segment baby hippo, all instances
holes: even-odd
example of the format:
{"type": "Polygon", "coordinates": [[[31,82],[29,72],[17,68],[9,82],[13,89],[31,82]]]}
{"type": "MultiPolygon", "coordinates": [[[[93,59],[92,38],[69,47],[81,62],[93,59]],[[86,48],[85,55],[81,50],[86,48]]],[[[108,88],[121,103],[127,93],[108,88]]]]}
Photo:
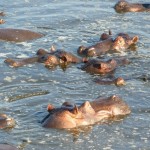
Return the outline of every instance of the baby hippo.
{"type": "Polygon", "coordinates": [[[108,119],[117,116],[124,116],[130,114],[131,111],[127,104],[118,96],[113,95],[113,96],[106,98],[99,98],[95,100],[90,102],[88,101],[84,102],[84,103],[77,107],[76,105],[70,109],[71,105],[68,109],[68,106],[65,107],[66,104],[63,104],[63,107],[58,108],[50,107],[49,114],[43,119],[42,126],[48,128],[66,129],[79,127],[82,126],[91,125],[96,123],[105,119],[108,119]]]}
{"type": "Polygon", "coordinates": [[[4,114],[0,114],[0,129],[11,128],[15,126],[15,122],[14,119],[10,118],[6,115],[4,114]]]}
{"type": "Polygon", "coordinates": [[[129,12],[141,12],[145,11],[150,12],[150,4],[146,4],[134,3],[130,3],[124,0],[120,0],[114,7],[115,11],[116,9],[116,12],[120,13],[129,12]]]}
{"type": "Polygon", "coordinates": [[[126,59],[110,59],[106,61],[101,61],[97,59],[90,59],[92,60],[88,60],[81,68],[83,70],[89,73],[93,74],[97,74],[104,75],[110,73],[112,73],[117,67],[118,66],[127,64],[131,63],[126,59]]]}
{"type": "Polygon", "coordinates": [[[115,38],[112,37],[112,34],[110,30],[109,33],[109,34],[104,33],[102,34],[100,40],[102,40],[94,45],[88,47],[80,46],[77,51],[78,54],[83,55],[89,57],[104,55],[104,54],[109,53],[121,52],[129,49],[132,45],[136,44],[138,40],[138,36],[131,37],[127,34],[125,33],[121,33],[117,34],[115,38]]]}
{"type": "Polygon", "coordinates": [[[19,59],[13,60],[15,59],[7,58],[4,62],[13,67],[20,67],[25,65],[32,64],[37,62],[42,63],[44,63],[46,67],[52,68],[58,65],[64,64],[66,65],[70,63],[79,63],[83,61],[83,62],[86,61],[86,57],[84,60],[84,58],[80,58],[72,54],[72,53],[61,50],[59,50],[48,52],[43,49],[39,49],[37,52],[37,56],[31,57],[32,58],[19,59]]]}

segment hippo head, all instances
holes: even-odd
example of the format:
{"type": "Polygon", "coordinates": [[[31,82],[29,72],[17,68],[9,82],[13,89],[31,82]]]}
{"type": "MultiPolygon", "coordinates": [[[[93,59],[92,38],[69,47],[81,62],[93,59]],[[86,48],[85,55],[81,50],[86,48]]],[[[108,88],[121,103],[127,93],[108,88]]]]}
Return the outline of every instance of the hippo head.
{"type": "Polygon", "coordinates": [[[127,11],[127,6],[128,8],[129,3],[124,0],[120,0],[119,2],[115,4],[114,9],[117,11],[115,12],[122,13],[127,11]]]}
{"type": "Polygon", "coordinates": [[[114,80],[116,81],[114,81],[116,86],[121,86],[125,85],[125,80],[121,77],[119,77],[114,80]]]}
{"type": "Polygon", "coordinates": [[[0,129],[9,128],[11,128],[15,126],[15,122],[14,119],[10,118],[6,115],[4,114],[0,114],[0,129]]]}
{"type": "Polygon", "coordinates": [[[56,128],[61,129],[74,128],[79,126],[92,124],[94,122],[90,121],[93,120],[88,118],[92,118],[93,114],[95,114],[95,113],[94,109],[93,109],[88,101],[86,101],[79,107],[78,108],[75,104],[74,108],[70,109],[66,108],[66,105],[68,105],[67,103],[63,104],[63,107],[55,109],[57,110],[55,111],[49,115],[49,117],[43,122],[43,126],[47,128],[56,128]]]}
{"type": "Polygon", "coordinates": [[[110,101],[112,101],[111,111],[113,116],[122,116],[127,115],[131,113],[131,111],[129,107],[119,96],[114,95],[110,97],[110,101]]]}
{"type": "Polygon", "coordinates": [[[48,55],[46,58],[45,63],[44,61],[45,67],[50,68],[52,68],[56,66],[57,65],[59,65],[59,59],[54,55],[48,55]]]}
{"type": "Polygon", "coordinates": [[[86,53],[87,48],[86,47],[82,45],[83,46],[81,46],[77,49],[77,53],[80,55],[88,55],[86,54],[87,52],[86,53]]]}
{"type": "Polygon", "coordinates": [[[138,40],[138,36],[134,36],[133,38],[129,38],[122,36],[118,36],[114,41],[111,49],[114,50],[118,51],[119,52],[122,50],[128,49],[131,45],[136,44],[138,40]]]}

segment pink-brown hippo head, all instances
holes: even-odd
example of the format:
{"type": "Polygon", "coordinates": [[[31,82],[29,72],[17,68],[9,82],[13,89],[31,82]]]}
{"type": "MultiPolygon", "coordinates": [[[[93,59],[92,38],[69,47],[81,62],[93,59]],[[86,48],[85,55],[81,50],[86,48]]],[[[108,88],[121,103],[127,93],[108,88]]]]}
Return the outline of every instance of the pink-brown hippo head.
{"type": "Polygon", "coordinates": [[[121,52],[126,50],[130,48],[130,47],[138,42],[138,36],[131,37],[127,34],[123,33],[119,33],[121,34],[118,34],[116,38],[115,38],[110,51],[114,51],[121,52]]]}
{"type": "Polygon", "coordinates": [[[124,0],[121,0],[119,1],[115,4],[114,9],[117,10],[115,11],[119,13],[132,12],[137,12],[150,11],[150,4],[144,4],[140,3],[142,4],[138,3],[130,3],[124,0]]]}
{"type": "Polygon", "coordinates": [[[4,114],[0,114],[0,129],[11,128],[15,126],[15,122],[13,118],[11,118],[4,114]]]}
{"type": "MultiPolygon", "coordinates": [[[[119,97],[115,95],[112,96],[107,98],[101,99],[100,98],[90,102],[88,101],[86,101],[81,105],[77,107],[75,104],[74,108],[70,108],[66,107],[54,108],[50,106],[50,112],[43,121],[42,124],[43,127],[50,128],[66,129],[70,128],[74,128],[82,126],[92,125],[98,122],[104,120],[102,119],[107,119],[111,118],[115,116],[124,116],[130,113],[131,111],[128,105],[119,97]]],[[[65,106],[66,106],[66,104],[62,104],[65,106]]]]}
{"type": "Polygon", "coordinates": [[[116,68],[117,67],[117,63],[115,59],[110,59],[106,61],[102,61],[94,59],[93,59],[91,60],[90,60],[81,67],[82,70],[84,70],[89,73],[94,74],[99,74],[103,75],[105,74],[112,73],[116,68]]]}

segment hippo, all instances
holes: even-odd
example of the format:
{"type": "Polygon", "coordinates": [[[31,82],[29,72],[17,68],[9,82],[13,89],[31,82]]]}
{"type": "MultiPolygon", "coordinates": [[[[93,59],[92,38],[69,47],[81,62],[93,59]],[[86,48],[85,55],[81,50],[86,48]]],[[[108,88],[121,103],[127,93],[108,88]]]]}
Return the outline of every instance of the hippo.
{"type": "Polygon", "coordinates": [[[14,119],[9,117],[5,114],[0,114],[0,129],[11,128],[15,126],[15,122],[14,119]]]}
{"type": "Polygon", "coordinates": [[[2,19],[0,19],[0,24],[4,24],[6,22],[2,19]]]}
{"type": "Polygon", "coordinates": [[[102,79],[95,79],[94,82],[96,82],[98,84],[102,85],[106,85],[115,84],[117,86],[122,86],[126,84],[124,79],[122,77],[118,77],[114,79],[104,79],[106,80],[102,79]]]}
{"type": "Polygon", "coordinates": [[[5,16],[5,13],[4,12],[0,12],[0,16],[5,16]]]}
{"type": "Polygon", "coordinates": [[[141,12],[145,11],[150,12],[150,4],[146,4],[134,3],[130,3],[124,0],[121,0],[117,2],[114,7],[115,11],[119,13],[132,12],[141,12]]]}
{"type": "Polygon", "coordinates": [[[87,47],[83,46],[83,45],[78,48],[77,51],[78,54],[84,56],[88,57],[99,56],[103,55],[107,53],[112,53],[125,51],[129,49],[130,49],[131,46],[136,44],[138,40],[138,36],[131,37],[127,34],[125,33],[121,33],[117,34],[115,38],[112,37],[112,34],[110,30],[109,33],[110,34],[103,33],[100,38],[101,41],[100,41],[94,45],[87,47]]]}
{"type": "Polygon", "coordinates": [[[0,150],[20,150],[14,146],[7,144],[0,144],[0,150]]]}
{"type": "Polygon", "coordinates": [[[81,69],[89,73],[94,74],[98,74],[103,75],[114,72],[118,65],[119,66],[128,64],[131,62],[128,59],[124,58],[122,59],[110,59],[106,61],[102,61],[97,59],[89,59],[82,67],[81,65],[81,69]]]}
{"type": "Polygon", "coordinates": [[[7,28],[3,29],[0,29],[0,40],[14,42],[23,42],[39,38],[43,37],[44,35],[39,33],[28,30],[20,29],[16,29],[7,28]]]}
{"type": "Polygon", "coordinates": [[[98,98],[93,101],[86,101],[82,104],[79,106],[74,105],[74,107],[70,108],[66,107],[65,108],[66,104],[63,104],[63,108],[62,106],[59,108],[54,108],[54,107],[50,109],[49,113],[46,117],[42,122],[42,126],[46,128],[68,129],[75,128],[82,126],[92,125],[105,119],[114,118],[112,117],[121,116],[125,116],[131,113],[131,111],[129,107],[119,96],[114,95],[106,98],[98,98]]]}
{"type": "Polygon", "coordinates": [[[43,49],[39,49],[37,52],[37,55],[30,58],[20,59],[16,59],[16,60],[9,58],[7,58],[4,62],[13,67],[20,67],[28,64],[32,64],[37,62],[42,63],[44,63],[45,67],[52,68],[58,65],[64,64],[66,65],[70,63],[76,63],[85,62],[88,60],[85,58],[80,58],[76,56],[69,52],[67,52],[63,50],[58,50],[49,52],[43,49]]]}

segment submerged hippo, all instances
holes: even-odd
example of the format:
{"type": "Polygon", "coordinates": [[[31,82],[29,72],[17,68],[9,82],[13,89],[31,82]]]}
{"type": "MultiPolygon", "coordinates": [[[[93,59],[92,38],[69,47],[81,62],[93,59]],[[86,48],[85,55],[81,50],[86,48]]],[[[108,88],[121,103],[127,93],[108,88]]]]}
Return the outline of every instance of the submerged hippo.
{"type": "Polygon", "coordinates": [[[67,52],[63,50],[59,50],[48,52],[43,49],[39,49],[37,52],[37,56],[31,57],[32,58],[18,59],[14,59],[16,60],[9,58],[7,58],[4,62],[13,67],[20,67],[28,64],[32,64],[37,62],[42,63],[44,63],[46,67],[52,68],[58,65],[66,65],[70,63],[78,63],[83,62],[88,60],[85,58],[80,58],[76,56],[69,52],[67,52]]]}
{"type": "Polygon", "coordinates": [[[106,85],[115,84],[117,86],[121,86],[125,85],[125,81],[122,77],[118,77],[114,79],[95,79],[94,82],[96,82],[98,84],[102,85],[106,85]]]}
{"type": "Polygon", "coordinates": [[[6,144],[0,144],[0,150],[19,150],[14,146],[6,144]]]}
{"type": "Polygon", "coordinates": [[[121,33],[117,34],[115,38],[113,38],[111,33],[107,34],[103,33],[101,36],[100,40],[102,40],[94,45],[88,47],[82,46],[79,47],[77,51],[78,54],[80,55],[89,56],[87,57],[99,56],[104,54],[109,53],[121,52],[129,49],[132,45],[136,44],[138,40],[138,36],[131,37],[127,34],[125,33],[121,33]]]}
{"type": "Polygon", "coordinates": [[[6,22],[2,19],[0,19],[0,24],[4,24],[6,22]]]}
{"type": "Polygon", "coordinates": [[[15,123],[14,119],[11,118],[4,114],[0,114],[0,129],[11,128],[15,126],[15,123]]]}
{"type": "Polygon", "coordinates": [[[0,16],[5,16],[5,13],[4,12],[0,12],[0,16]]]}
{"type": "Polygon", "coordinates": [[[110,59],[106,61],[102,61],[97,59],[89,59],[82,67],[81,65],[81,69],[89,73],[94,74],[99,74],[103,75],[105,74],[112,73],[117,67],[117,66],[129,64],[130,63],[129,60],[128,60],[124,58],[122,59],[110,59]]]}
{"type": "Polygon", "coordinates": [[[39,38],[43,37],[44,35],[39,33],[27,30],[21,29],[11,29],[7,28],[5,29],[0,29],[0,40],[8,41],[13,42],[23,42],[39,38]]]}
{"type": "Polygon", "coordinates": [[[65,129],[78,127],[87,125],[91,125],[103,120],[103,119],[107,119],[118,116],[124,116],[130,114],[131,111],[129,107],[119,96],[113,95],[113,96],[106,98],[99,98],[95,100],[90,102],[88,101],[84,102],[84,103],[77,107],[75,104],[75,106],[71,108],[65,107],[65,104],[63,104],[63,107],[57,108],[52,107],[49,111],[49,115],[44,118],[42,122],[42,126],[48,128],[52,128],[65,129]]]}
{"type": "Polygon", "coordinates": [[[115,11],[119,13],[130,12],[141,12],[146,11],[150,12],[150,4],[146,4],[134,3],[130,3],[124,0],[121,0],[115,4],[114,9],[117,10],[115,11]]]}

